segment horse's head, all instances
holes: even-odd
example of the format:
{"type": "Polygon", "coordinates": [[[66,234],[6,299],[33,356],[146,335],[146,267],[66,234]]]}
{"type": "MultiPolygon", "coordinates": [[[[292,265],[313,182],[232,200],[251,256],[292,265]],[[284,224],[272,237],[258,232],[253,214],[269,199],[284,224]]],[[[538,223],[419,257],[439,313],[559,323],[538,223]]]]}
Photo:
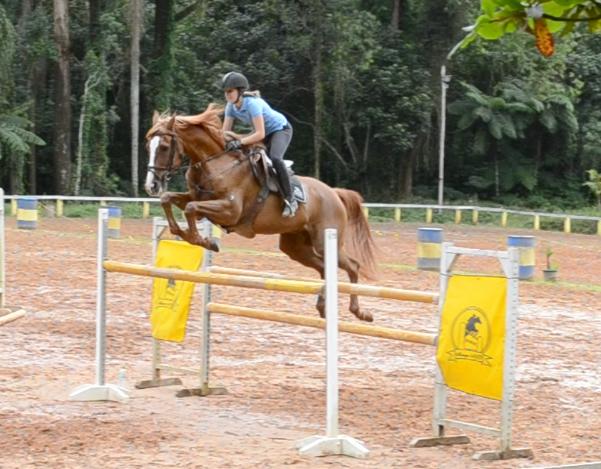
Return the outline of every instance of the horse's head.
{"type": "Polygon", "coordinates": [[[180,167],[182,163],[182,144],[175,131],[175,115],[168,117],[162,117],[155,111],[153,118],[153,123],[151,128],[146,135],[146,146],[149,156],[148,170],[144,187],[149,196],[157,196],[166,190],[167,183],[170,178],[180,167]]]}

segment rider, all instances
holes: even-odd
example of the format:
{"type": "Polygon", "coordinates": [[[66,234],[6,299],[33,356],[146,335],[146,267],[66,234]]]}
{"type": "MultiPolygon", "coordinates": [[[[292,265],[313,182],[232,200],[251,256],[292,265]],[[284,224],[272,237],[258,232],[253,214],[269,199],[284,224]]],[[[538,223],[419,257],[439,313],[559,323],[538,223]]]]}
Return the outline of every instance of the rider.
{"type": "Polygon", "coordinates": [[[226,143],[226,151],[232,151],[239,150],[242,145],[249,145],[264,140],[270,157],[277,174],[284,198],[284,208],[282,213],[283,217],[293,217],[298,209],[298,204],[292,194],[290,178],[283,157],[290,143],[293,132],[291,125],[283,114],[271,108],[269,104],[261,98],[258,91],[248,92],[249,84],[247,79],[242,73],[230,72],[223,76],[222,85],[227,103],[225,109],[225,115],[222,130],[233,135],[237,138],[226,143]],[[235,119],[253,127],[253,131],[245,135],[238,135],[231,132],[235,119]]]}

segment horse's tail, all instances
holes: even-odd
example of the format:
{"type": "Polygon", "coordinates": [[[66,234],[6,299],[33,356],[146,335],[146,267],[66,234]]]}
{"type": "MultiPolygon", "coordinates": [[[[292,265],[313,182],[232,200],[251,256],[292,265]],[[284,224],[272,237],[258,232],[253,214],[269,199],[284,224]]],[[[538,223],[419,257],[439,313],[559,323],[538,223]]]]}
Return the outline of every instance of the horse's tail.
{"type": "Polygon", "coordinates": [[[368,222],[363,212],[362,208],[363,198],[358,192],[346,189],[338,188],[334,188],[334,190],[342,202],[346,210],[349,224],[345,238],[345,245],[348,251],[360,264],[360,274],[367,279],[374,279],[376,276],[376,262],[375,258],[376,246],[372,236],[368,222]]]}

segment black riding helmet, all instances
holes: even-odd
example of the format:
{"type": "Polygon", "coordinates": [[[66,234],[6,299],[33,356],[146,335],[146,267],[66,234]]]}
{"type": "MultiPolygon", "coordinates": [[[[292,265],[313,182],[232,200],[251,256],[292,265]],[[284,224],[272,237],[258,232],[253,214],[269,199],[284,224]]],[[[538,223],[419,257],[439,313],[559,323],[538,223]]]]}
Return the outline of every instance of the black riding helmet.
{"type": "Polygon", "coordinates": [[[241,89],[243,92],[249,88],[249,83],[247,79],[243,74],[236,72],[229,72],[223,76],[222,82],[222,86],[223,90],[232,89],[241,89]]]}

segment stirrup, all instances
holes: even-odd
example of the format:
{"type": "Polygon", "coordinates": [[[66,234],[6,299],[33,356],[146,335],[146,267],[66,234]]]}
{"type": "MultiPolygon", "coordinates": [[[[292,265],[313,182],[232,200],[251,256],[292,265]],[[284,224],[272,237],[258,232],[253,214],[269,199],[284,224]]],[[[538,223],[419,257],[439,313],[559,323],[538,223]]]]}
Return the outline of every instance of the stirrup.
{"type": "Polygon", "coordinates": [[[285,199],[284,200],[284,208],[282,214],[283,217],[293,217],[295,214],[298,208],[298,203],[294,198],[291,202],[285,199]]]}

